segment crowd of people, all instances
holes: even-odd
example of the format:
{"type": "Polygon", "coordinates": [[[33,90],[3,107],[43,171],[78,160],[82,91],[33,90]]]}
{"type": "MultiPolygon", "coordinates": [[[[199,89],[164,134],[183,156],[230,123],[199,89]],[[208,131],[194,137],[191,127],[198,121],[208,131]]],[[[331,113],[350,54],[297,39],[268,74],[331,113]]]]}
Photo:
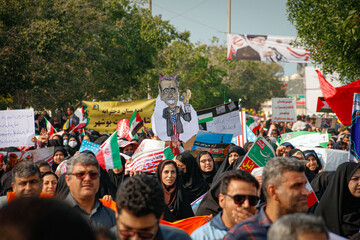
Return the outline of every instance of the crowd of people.
{"type": "MultiPolygon", "coordinates": [[[[117,139],[128,143],[119,149],[121,154],[128,155],[128,160],[121,156],[122,169],[101,169],[94,153],[88,150],[79,152],[81,143],[84,139],[101,145],[110,136],[87,129],[84,134],[64,132],[50,136],[46,129],[46,117],[60,133],[67,121],[77,126],[79,119],[74,113],[74,107],[68,107],[67,115],[58,109],[54,118],[49,117],[45,110],[35,116],[36,130],[40,137],[34,139],[35,146],[26,150],[55,146],[52,165],[45,161],[13,161],[11,154],[5,155],[0,163],[0,239],[179,239],[317,239],[360,239],[360,163],[348,162],[339,165],[335,171],[324,171],[324,167],[317,153],[312,150],[301,151],[288,142],[279,145],[281,134],[293,131],[310,131],[327,132],[331,134],[327,149],[349,150],[350,133],[348,128],[316,129],[313,118],[298,116],[298,121],[293,124],[276,123],[269,120],[259,122],[260,128],[255,135],[264,137],[275,150],[276,156],[268,161],[265,167],[256,168],[250,173],[237,168],[254,143],[248,142],[242,147],[230,144],[223,162],[215,161],[211,153],[204,150],[195,157],[190,151],[183,150],[172,159],[160,161],[155,174],[127,171],[125,167],[141,141],[148,138],[157,139],[150,129],[138,133],[138,138],[131,141],[124,139],[117,139]],[[176,223],[180,220],[186,220],[199,216],[206,216],[206,222],[190,230],[177,228],[166,223],[176,223]],[[319,202],[308,208],[308,198],[311,190],[308,185],[309,182],[319,202]],[[193,204],[201,198],[200,204],[193,204]]],[[[10,153],[20,151],[20,148],[12,147],[0,150],[10,153]]]]}

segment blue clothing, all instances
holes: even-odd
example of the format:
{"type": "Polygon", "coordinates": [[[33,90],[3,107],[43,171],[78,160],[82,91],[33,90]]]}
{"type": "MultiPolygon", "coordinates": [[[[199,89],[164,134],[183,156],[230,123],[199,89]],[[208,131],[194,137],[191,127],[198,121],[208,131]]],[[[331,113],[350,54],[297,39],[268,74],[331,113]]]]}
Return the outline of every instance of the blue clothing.
{"type": "Polygon", "coordinates": [[[222,239],[229,230],[224,224],[221,218],[222,212],[219,212],[212,220],[194,231],[191,235],[192,240],[207,240],[205,239],[211,240],[222,239]]]}
{"type": "Polygon", "coordinates": [[[266,240],[267,238],[267,233],[270,227],[271,223],[270,219],[266,216],[265,211],[265,206],[261,207],[261,208],[259,213],[238,224],[237,224],[232,228],[231,228],[225,236],[224,239],[228,240],[232,240],[239,239],[244,240],[248,239],[253,240],[266,240]]]}

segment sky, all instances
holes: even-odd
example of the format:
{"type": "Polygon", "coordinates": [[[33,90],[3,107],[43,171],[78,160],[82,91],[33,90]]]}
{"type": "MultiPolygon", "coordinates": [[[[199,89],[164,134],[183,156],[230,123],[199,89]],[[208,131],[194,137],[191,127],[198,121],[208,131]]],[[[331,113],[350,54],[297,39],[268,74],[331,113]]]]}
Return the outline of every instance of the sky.
{"type": "MultiPolygon", "coordinates": [[[[152,0],[152,15],[161,15],[163,20],[169,20],[171,24],[175,26],[180,31],[188,31],[191,33],[190,40],[194,43],[201,42],[199,43],[210,44],[213,36],[217,37],[222,44],[226,45],[227,22],[228,0],[152,0]]],[[[286,0],[231,0],[231,33],[265,35],[290,36],[296,36],[296,28],[287,20],[286,7],[286,0]]],[[[283,63],[285,76],[296,73],[297,63],[283,63]]]]}

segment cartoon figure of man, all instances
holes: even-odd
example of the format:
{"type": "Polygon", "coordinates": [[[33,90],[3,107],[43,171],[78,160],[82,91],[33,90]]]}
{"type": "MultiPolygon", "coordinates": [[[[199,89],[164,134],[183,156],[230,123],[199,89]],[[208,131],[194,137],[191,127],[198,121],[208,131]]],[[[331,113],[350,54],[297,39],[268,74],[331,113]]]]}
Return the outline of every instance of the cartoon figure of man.
{"type": "Polygon", "coordinates": [[[177,106],[179,96],[179,92],[178,90],[179,84],[176,78],[179,74],[175,73],[177,74],[171,75],[173,76],[159,74],[160,78],[159,85],[159,94],[161,99],[168,107],[164,108],[162,116],[166,121],[167,132],[167,136],[171,137],[171,141],[179,141],[179,134],[184,132],[182,123],[180,118],[182,118],[189,123],[191,120],[191,107],[189,103],[188,103],[191,96],[189,89],[186,95],[183,95],[182,98],[184,105],[184,111],[181,106],[177,106]]]}

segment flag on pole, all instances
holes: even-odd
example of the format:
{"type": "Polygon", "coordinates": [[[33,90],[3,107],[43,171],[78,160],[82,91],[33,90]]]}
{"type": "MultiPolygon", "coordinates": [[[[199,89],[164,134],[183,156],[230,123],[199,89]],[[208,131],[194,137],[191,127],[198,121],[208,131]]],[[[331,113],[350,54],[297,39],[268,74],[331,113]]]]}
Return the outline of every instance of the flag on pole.
{"type": "Polygon", "coordinates": [[[53,127],[50,121],[48,121],[46,117],[45,117],[47,132],[48,132],[50,137],[56,132],[55,128],[53,127]]]}
{"type": "Polygon", "coordinates": [[[133,114],[130,119],[129,124],[129,130],[131,135],[134,136],[139,130],[143,125],[143,122],[136,108],[133,114]]]}
{"type": "Polygon", "coordinates": [[[232,139],[232,143],[236,144],[238,146],[243,147],[244,145],[247,141],[247,135],[246,126],[247,128],[246,121],[246,115],[245,111],[240,111],[239,114],[242,131],[242,134],[232,139]]]}
{"type": "Polygon", "coordinates": [[[306,185],[305,186],[306,188],[310,193],[307,198],[308,198],[308,204],[307,202],[308,208],[309,208],[313,206],[314,204],[318,202],[318,200],[314,191],[311,186],[309,182],[307,181],[306,185]]]}
{"type": "Polygon", "coordinates": [[[260,130],[260,125],[257,123],[256,122],[251,116],[246,122],[246,124],[251,130],[255,135],[255,133],[259,128],[260,130]]]}
{"type": "MultiPolygon", "coordinates": [[[[74,127],[72,128],[71,126],[69,130],[71,131],[69,133],[75,132],[80,130],[84,128],[87,124],[87,119],[84,119],[84,120],[74,127]]],[[[74,126],[73,124],[72,126],[74,126]]]]}
{"type": "Polygon", "coordinates": [[[359,162],[360,156],[360,94],[356,93],[354,93],[353,101],[352,116],[352,122],[350,131],[350,135],[349,156],[349,161],[355,162],[359,162]]]}
{"type": "Polygon", "coordinates": [[[119,149],[119,145],[118,145],[116,132],[114,132],[100,147],[98,154],[96,156],[100,166],[104,169],[113,169],[122,168],[122,166],[119,149]]]}

